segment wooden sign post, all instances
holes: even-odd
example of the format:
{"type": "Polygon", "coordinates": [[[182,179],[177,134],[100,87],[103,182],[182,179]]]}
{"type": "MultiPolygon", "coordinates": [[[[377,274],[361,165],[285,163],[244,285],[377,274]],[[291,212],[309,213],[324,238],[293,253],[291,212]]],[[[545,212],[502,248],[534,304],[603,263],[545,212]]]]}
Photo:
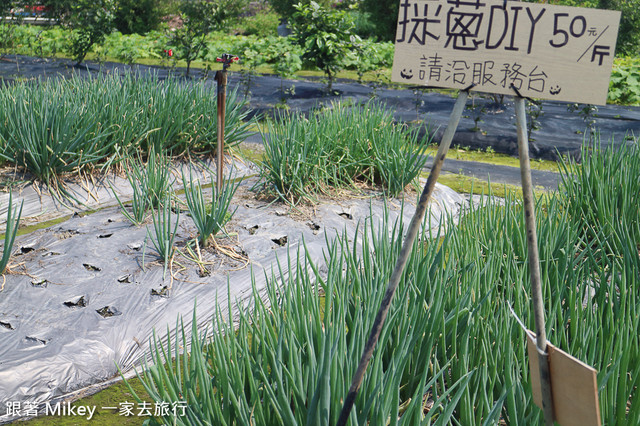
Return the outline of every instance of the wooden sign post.
{"type": "Polygon", "coordinates": [[[394,82],[445,88],[464,89],[472,85],[475,91],[514,95],[514,89],[523,97],[595,104],[605,103],[614,55],[620,12],[532,3],[510,2],[499,0],[401,0],[392,77],[394,82]]]}
{"type": "MultiPolygon", "coordinates": [[[[509,2],[505,0],[400,0],[392,80],[396,82],[461,90],[409,228],[396,264],[342,409],[337,425],[345,425],[389,310],[390,305],[440,171],[456,129],[470,90],[515,95],[518,142],[536,333],[535,355],[530,353],[530,362],[540,398],[533,398],[544,411],[545,424],[550,425],[567,417],[557,417],[554,412],[554,401],[565,401],[560,392],[566,392],[566,387],[552,387],[552,376],[564,383],[563,371],[556,369],[557,375],[550,372],[535,220],[535,201],[532,187],[524,97],[596,104],[605,104],[606,100],[621,12],[531,3],[509,2]]],[[[599,424],[600,420],[596,409],[593,420],[581,424],[599,424]]],[[[571,413],[572,408],[563,407],[556,412],[571,413]]],[[[597,406],[597,386],[592,389],[597,406]]]]}

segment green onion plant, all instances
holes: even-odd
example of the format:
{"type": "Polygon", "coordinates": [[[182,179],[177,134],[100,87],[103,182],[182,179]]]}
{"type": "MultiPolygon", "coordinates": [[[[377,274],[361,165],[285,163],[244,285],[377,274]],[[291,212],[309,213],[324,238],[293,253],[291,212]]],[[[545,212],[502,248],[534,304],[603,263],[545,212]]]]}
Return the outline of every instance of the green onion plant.
{"type": "MultiPolygon", "coordinates": [[[[164,152],[169,155],[179,156],[189,154],[213,154],[217,144],[217,101],[203,82],[185,82],[173,78],[162,80],[156,75],[126,72],[122,77],[113,73],[90,78],[77,77],[44,79],[36,82],[21,82],[0,87],[0,157],[23,168],[37,179],[54,188],[61,184],[60,176],[85,169],[110,167],[121,155],[150,154],[152,147],[156,153],[164,152]]],[[[225,145],[232,148],[249,135],[252,122],[248,119],[247,101],[237,95],[237,91],[230,91],[227,97],[225,128],[225,145]]]]}
{"type": "Polygon", "coordinates": [[[149,155],[146,164],[145,164],[140,156],[133,161],[129,156],[123,162],[128,181],[133,191],[131,207],[131,213],[125,208],[124,204],[118,196],[112,185],[111,188],[124,216],[135,225],[138,226],[144,222],[147,212],[151,209],[158,209],[162,201],[171,193],[173,184],[176,179],[172,176],[170,161],[165,155],[155,153],[155,148],[151,147],[149,155]]]}
{"type": "Polygon", "coordinates": [[[262,164],[261,179],[266,188],[285,201],[295,203],[301,200],[313,201],[315,194],[328,192],[331,188],[352,187],[357,183],[378,184],[391,196],[398,196],[410,182],[416,178],[426,162],[427,158],[424,153],[428,136],[418,139],[418,131],[395,123],[389,109],[371,102],[364,105],[354,106],[338,103],[314,113],[308,118],[298,115],[284,114],[266,123],[265,144],[265,153],[262,164]]]}
{"type": "MultiPolygon", "coordinates": [[[[211,336],[192,326],[190,334],[181,324],[174,338],[152,341],[152,362],[141,376],[147,392],[156,401],[186,401],[188,416],[157,418],[152,422],[184,424],[335,424],[402,243],[403,225],[385,220],[377,226],[369,221],[353,235],[342,233],[328,243],[321,266],[304,250],[277,263],[268,277],[266,289],[255,288],[249,306],[228,300],[223,309],[216,304],[211,336]]],[[[533,404],[525,333],[510,312],[510,305],[528,328],[534,330],[523,208],[514,193],[500,203],[487,196],[476,206],[470,206],[456,227],[431,231],[423,229],[414,246],[350,418],[350,424],[395,424],[526,425],[543,423],[543,413],[533,404]]],[[[640,424],[640,290],[640,250],[635,227],[616,225],[612,219],[595,214],[602,209],[625,217],[624,223],[634,225],[640,215],[638,209],[623,208],[638,195],[610,182],[622,182],[640,159],[640,152],[632,146],[623,157],[610,150],[594,150],[572,176],[565,176],[559,192],[538,201],[536,213],[547,336],[552,343],[596,369],[601,420],[604,425],[640,424]],[[581,182],[581,192],[591,195],[592,207],[585,200],[568,200],[571,182],[581,182]],[[591,178],[601,166],[608,181],[591,178]]]]}
{"type": "Polygon", "coordinates": [[[163,274],[163,280],[166,276],[166,272],[175,251],[175,237],[179,221],[180,212],[177,208],[174,221],[172,223],[171,195],[167,195],[158,208],[153,210],[153,234],[148,227],[143,250],[143,265],[144,263],[144,257],[146,252],[147,240],[150,240],[163,263],[164,267],[163,274]]]}
{"type": "MultiPolygon", "coordinates": [[[[205,201],[203,193],[202,187],[199,183],[195,182],[191,173],[187,179],[183,171],[182,179],[188,211],[198,231],[199,241],[202,246],[206,246],[210,238],[219,232],[224,229],[225,224],[230,221],[236,211],[229,212],[229,207],[232,199],[240,183],[228,178],[219,192],[216,184],[212,184],[212,198],[210,202],[205,201]]],[[[215,180],[213,175],[211,175],[211,183],[215,180]]]]}
{"type": "Polygon", "coordinates": [[[17,232],[24,203],[24,199],[21,204],[19,210],[17,206],[14,207],[12,201],[12,194],[10,191],[6,219],[6,226],[4,238],[4,245],[2,251],[2,256],[0,259],[0,274],[4,273],[8,264],[17,232]]]}

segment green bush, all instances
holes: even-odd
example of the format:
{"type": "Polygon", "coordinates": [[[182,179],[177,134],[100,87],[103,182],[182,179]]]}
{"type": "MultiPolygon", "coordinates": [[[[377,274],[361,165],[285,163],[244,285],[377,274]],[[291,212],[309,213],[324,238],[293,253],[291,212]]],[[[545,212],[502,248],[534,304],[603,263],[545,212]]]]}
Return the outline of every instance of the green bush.
{"type": "Polygon", "coordinates": [[[268,11],[264,11],[253,16],[244,18],[241,22],[239,26],[245,35],[254,35],[259,38],[263,38],[277,35],[277,28],[279,24],[279,16],[274,12],[268,11]]]}
{"type": "Polygon", "coordinates": [[[186,74],[189,75],[191,63],[206,54],[207,40],[209,33],[215,30],[225,30],[239,15],[246,0],[215,0],[211,1],[199,0],[182,0],[179,7],[182,26],[171,32],[169,38],[169,46],[173,47],[174,53],[178,59],[184,60],[187,64],[186,74]]]}
{"type": "Polygon", "coordinates": [[[102,48],[111,56],[125,63],[130,65],[142,59],[153,58],[159,58],[163,57],[158,52],[161,46],[156,42],[147,37],[136,34],[123,35],[118,32],[114,32],[110,36],[106,38],[102,48]]]}
{"type": "Polygon", "coordinates": [[[608,97],[608,101],[615,103],[631,105],[640,105],[640,58],[636,57],[615,58],[611,76],[608,97]]]}
{"type": "Polygon", "coordinates": [[[101,43],[104,39],[113,29],[114,11],[114,4],[113,0],[79,0],[71,4],[68,16],[63,21],[73,30],[69,40],[69,52],[78,65],[81,63],[94,45],[101,43]]]}
{"type": "Polygon", "coordinates": [[[377,37],[377,27],[371,18],[371,16],[368,12],[364,12],[360,10],[349,10],[348,13],[353,21],[354,23],[354,32],[359,36],[364,39],[377,37]]]}
{"type": "Polygon", "coordinates": [[[362,0],[361,10],[368,13],[371,21],[375,29],[375,34],[381,41],[395,41],[396,28],[398,19],[399,5],[399,1],[395,0],[362,0]]]}
{"type": "Polygon", "coordinates": [[[162,14],[162,1],[152,0],[117,0],[114,19],[114,25],[117,30],[124,34],[144,34],[152,30],[157,30],[161,22],[162,14]]]}
{"type": "MultiPolygon", "coordinates": [[[[309,4],[311,0],[268,0],[273,9],[277,13],[281,16],[286,20],[290,19],[296,11],[295,5],[300,4],[306,5],[309,4]]],[[[328,9],[331,6],[332,0],[320,0],[316,2],[328,9]]]]}

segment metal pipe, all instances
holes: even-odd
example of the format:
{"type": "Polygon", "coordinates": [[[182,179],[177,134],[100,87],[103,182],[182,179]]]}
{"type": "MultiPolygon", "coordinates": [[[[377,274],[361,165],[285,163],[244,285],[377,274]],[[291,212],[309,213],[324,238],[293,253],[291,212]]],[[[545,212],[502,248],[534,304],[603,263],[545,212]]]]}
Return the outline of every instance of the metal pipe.
{"type": "Polygon", "coordinates": [[[540,270],[536,228],[535,207],[529,155],[528,137],[526,124],[525,99],[516,95],[515,100],[516,119],[518,139],[518,147],[525,214],[525,221],[527,237],[527,243],[529,258],[529,265],[536,332],[536,342],[544,416],[546,425],[553,426],[554,422],[553,400],[547,350],[547,341],[545,328],[544,307],[542,293],[542,284],[540,270]]]}
{"type": "Polygon", "coordinates": [[[439,145],[435,160],[417,206],[413,217],[409,225],[401,250],[373,325],[359,364],[355,373],[338,420],[337,426],[345,426],[348,419],[364,376],[365,372],[378,340],[389,310],[390,305],[408,259],[414,242],[425,214],[429,200],[440,172],[468,98],[468,90],[460,92],[450,117],[447,128],[439,145]]]}

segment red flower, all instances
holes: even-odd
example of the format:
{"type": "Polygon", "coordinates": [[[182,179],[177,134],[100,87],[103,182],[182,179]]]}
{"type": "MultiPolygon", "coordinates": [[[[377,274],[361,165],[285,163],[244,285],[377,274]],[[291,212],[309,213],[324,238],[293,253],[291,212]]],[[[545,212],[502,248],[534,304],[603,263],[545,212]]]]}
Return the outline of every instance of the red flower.
{"type": "Polygon", "coordinates": [[[163,51],[168,57],[172,57],[173,56],[173,52],[172,49],[166,50],[165,48],[163,51]]]}

